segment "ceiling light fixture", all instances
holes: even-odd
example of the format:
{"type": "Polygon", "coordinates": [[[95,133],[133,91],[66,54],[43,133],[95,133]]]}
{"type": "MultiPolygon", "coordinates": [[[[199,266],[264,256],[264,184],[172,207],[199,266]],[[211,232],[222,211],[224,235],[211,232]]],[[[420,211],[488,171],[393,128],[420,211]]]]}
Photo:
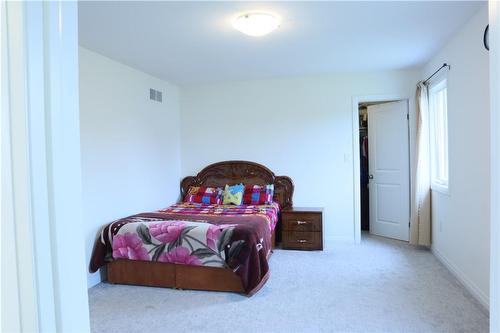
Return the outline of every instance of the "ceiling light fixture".
{"type": "Polygon", "coordinates": [[[235,29],[247,35],[256,37],[265,35],[278,28],[280,24],[280,20],[275,16],[271,14],[263,13],[249,13],[241,15],[234,19],[232,24],[235,29]]]}

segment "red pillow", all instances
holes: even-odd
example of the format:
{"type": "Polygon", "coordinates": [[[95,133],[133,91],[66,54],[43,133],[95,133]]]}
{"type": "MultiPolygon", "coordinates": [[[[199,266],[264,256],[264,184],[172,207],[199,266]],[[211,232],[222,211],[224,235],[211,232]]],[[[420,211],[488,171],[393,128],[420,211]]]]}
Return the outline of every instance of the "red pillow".
{"type": "Polygon", "coordinates": [[[254,185],[246,184],[243,197],[243,204],[257,205],[270,204],[273,202],[274,188],[274,184],[264,185],[254,185]]]}
{"type": "Polygon", "coordinates": [[[223,191],[222,188],[208,187],[203,186],[197,187],[189,187],[189,189],[184,199],[184,202],[200,203],[209,204],[222,204],[222,195],[223,191]]]}

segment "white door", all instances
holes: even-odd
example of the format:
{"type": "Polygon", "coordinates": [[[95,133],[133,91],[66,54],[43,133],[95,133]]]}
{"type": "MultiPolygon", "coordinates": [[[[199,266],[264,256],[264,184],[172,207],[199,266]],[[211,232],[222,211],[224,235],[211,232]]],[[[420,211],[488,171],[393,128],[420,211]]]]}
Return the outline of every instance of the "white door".
{"type": "Polygon", "coordinates": [[[408,101],[393,102],[369,106],[368,113],[369,178],[370,233],[386,237],[407,241],[409,240],[410,201],[409,154],[408,101]]]}

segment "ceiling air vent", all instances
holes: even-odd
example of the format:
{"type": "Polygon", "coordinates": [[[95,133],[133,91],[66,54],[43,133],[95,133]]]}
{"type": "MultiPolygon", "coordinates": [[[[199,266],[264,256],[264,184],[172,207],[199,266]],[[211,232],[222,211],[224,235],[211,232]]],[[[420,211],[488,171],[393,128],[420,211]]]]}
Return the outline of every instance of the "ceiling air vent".
{"type": "Polygon", "coordinates": [[[150,88],[150,99],[158,102],[162,102],[162,92],[154,89],[150,88]]]}

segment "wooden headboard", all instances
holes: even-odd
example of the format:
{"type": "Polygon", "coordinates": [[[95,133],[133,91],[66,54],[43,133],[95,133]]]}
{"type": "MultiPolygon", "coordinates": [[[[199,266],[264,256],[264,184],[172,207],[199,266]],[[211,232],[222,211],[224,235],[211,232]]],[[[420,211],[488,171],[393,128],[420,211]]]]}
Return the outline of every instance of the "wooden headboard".
{"type": "Polygon", "coordinates": [[[209,165],[202,170],[195,176],[189,176],[184,178],[181,182],[180,186],[181,194],[181,198],[184,198],[190,186],[212,186],[223,187],[227,184],[236,184],[240,183],[261,185],[274,184],[275,191],[273,200],[279,203],[281,208],[291,207],[293,204],[292,200],[294,188],[293,182],[289,176],[277,176],[268,168],[258,163],[246,161],[224,161],[209,165]]]}

